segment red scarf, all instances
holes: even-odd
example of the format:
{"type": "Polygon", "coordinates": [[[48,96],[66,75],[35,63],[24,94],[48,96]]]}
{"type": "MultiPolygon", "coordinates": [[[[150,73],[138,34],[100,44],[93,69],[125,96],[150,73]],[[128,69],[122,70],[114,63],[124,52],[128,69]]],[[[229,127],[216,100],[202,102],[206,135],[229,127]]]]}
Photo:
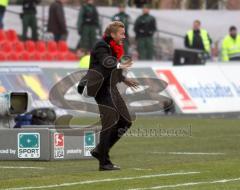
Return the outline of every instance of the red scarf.
{"type": "MultiPolygon", "coordinates": [[[[107,42],[110,46],[112,50],[118,61],[119,61],[124,54],[124,50],[123,45],[120,45],[116,43],[113,39],[109,39],[111,40],[108,42],[107,42]]],[[[107,38],[104,34],[103,38],[106,42],[107,41],[106,38],[107,38]]]]}

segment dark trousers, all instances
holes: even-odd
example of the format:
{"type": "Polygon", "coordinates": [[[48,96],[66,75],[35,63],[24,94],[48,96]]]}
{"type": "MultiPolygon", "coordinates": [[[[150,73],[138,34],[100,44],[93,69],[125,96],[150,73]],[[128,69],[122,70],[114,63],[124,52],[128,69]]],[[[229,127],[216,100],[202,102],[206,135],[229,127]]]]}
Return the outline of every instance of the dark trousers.
{"type": "Polygon", "coordinates": [[[100,157],[100,165],[110,164],[109,163],[109,152],[112,147],[123,135],[130,127],[132,125],[131,118],[126,105],[116,87],[115,87],[110,90],[110,86],[105,88],[101,88],[97,95],[95,99],[98,105],[101,119],[102,129],[100,133],[100,141],[96,149],[98,150],[100,157]]]}
{"type": "Polygon", "coordinates": [[[153,37],[149,36],[147,37],[141,37],[137,38],[137,50],[139,55],[139,59],[142,60],[153,60],[154,54],[154,48],[153,37]]]}
{"type": "Polygon", "coordinates": [[[58,42],[61,41],[66,41],[67,37],[67,35],[65,34],[54,34],[54,41],[58,42]]]}
{"type": "Polygon", "coordinates": [[[61,40],[62,36],[61,34],[54,34],[54,41],[58,42],[59,41],[61,40]]]}
{"type": "Polygon", "coordinates": [[[96,42],[97,38],[97,32],[96,34],[97,27],[94,25],[83,25],[82,27],[81,34],[81,38],[79,44],[78,43],[78,48],[81,48],[86,50],[89,51],[93,48],[96,42]]]}
{"type": "Polygon", "coordinates": [[[27,40],[27,36],[28,28],[30,28],[32,33],[32,37],[31,39],[35,41],[39,40],[38,39],[38,34],[37,19],[35,13],[25,13],[24,15],[23,13],[22,22],[23,29],[22,38],[23,40],[27,40]]]}

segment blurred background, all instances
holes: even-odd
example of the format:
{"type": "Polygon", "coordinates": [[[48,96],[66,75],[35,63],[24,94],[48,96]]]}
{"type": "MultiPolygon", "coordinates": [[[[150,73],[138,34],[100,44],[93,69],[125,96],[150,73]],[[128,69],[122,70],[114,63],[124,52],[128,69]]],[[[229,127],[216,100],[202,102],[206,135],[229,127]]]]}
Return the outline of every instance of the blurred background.
{"type": "MultiPolygon", "coordinates": [[[[134,27],[136,20],[142,13],[142,9],[146,4],[150,9],[150,13],[156,20],[156,30],[153,35],[154,41],[153,55],[150,59],[157,60],[172,60],[175,48],[184,48],[184,38],[186,34],[191,28],[194,20],[200,20],[203,28],[207,30],[211,39],[211,46],[210,59],[216,61],[221,60],[222,41],[227,34],[230,26],[234,25],[238,26],[238,14],[237,10],[240,8],[240,4],[238,0],[199,0],[195,1],[181,0],[151,0],[114,1],[109,1],[96,1],[92,4],[96,6],[98,14],[98,20],[100,27],[102,33],[107,25],[113,19],[114,15],[119,14],[119,6],[124,6],[124,11],[128,16],[127,22],[129,26],[128,29],[129,36],[128,37],[129,44],[128,53],[136,59],[139,59],[139,53],[137,45],[136,34],[134,27]]],[[[78,25],[79,15],[83,6],[87,1],[69,0],[64,3],[64,12],[66,23],[66,28],[67,34],[66,41],[69,49],[77,51],[81,37],[86,38],[78,33],[80,26],[78,25]]],[[[27,32],[24,32],[23,20],[20,17],[20,13],[24,13],[23,8],[22,0],[17,0],[13,1],[9,1],[9,6],[6,8],[6,12],[4,18],[4,29],[13,29],[20,38],[24,33],[24,40],[31,40],[31,23],[25,25],[27,32]]],[[[50,40],[51,36],[47,29],[47,25],[49,17],[49,7],[54,1],[41,0],[33,6],[36,7],[36,12],[38,40],[50,40]]],[[[102,34],[96,31],[96,38],[100,38],[102,34]]]]}

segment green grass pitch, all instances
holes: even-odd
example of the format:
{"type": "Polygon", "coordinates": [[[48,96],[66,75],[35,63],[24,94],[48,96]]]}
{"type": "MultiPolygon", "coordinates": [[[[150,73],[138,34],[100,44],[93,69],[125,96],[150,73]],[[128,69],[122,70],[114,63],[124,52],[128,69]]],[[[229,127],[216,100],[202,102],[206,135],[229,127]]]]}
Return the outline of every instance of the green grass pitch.
{"type": "MultiPolygon", "coordinates": [[[[0,161],[0,190],[7,189],[11,190],[30,189],[87,190],[102,190],[163,189],[186,190],[240,190],[240,120],[236,119],[211,119],[189,118],[163,117],[138,117],[131,129],[131,133],[129,133],[112,149],[111,153],[112,161],[121,166],[122,170],[111,172],[99,172],[97,160],[63,161],[46,162],[32,161],[0,161]]],[[[86,118],[86,123],[90,120],[86,118]]]]}

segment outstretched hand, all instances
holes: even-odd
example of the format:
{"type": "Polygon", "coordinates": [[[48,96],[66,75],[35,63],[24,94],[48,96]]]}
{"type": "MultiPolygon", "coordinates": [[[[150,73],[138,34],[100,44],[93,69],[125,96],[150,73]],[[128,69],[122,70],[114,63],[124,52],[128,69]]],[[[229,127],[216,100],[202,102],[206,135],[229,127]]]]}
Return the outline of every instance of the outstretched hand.
{"type": "Polygon", "coordinates": [[[132,60],[130,59],[125,62],[120,64],[119,68],[122,69],[129,69],[133,64],[132,60]]]}
{"type": "Polygon", "coordinates": [[[138,89],[139,87],[139,83],[133,79],[127,78],[123,81],[128,87],[129,87],[133,89],[134,91],[134,89],[138,89]]]}

